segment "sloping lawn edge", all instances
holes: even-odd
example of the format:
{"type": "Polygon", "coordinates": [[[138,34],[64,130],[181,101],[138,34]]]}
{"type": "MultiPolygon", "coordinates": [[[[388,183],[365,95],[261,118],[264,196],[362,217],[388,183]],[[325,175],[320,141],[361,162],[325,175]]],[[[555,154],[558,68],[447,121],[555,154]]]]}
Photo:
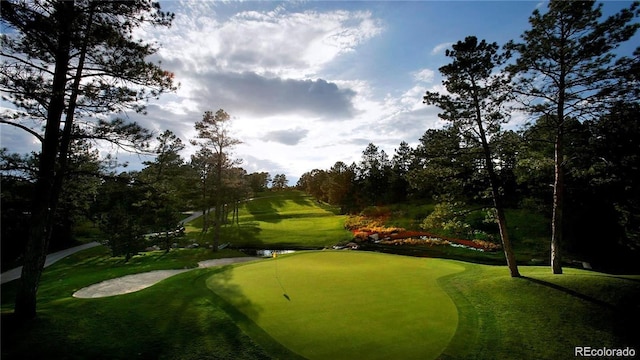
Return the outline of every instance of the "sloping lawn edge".
{"type": "MultiPolygon", "coordinates": [[[[252,320],[234,306],[215,293],[212,289],[208,288],[212,295],[212,300],[215,305],[227,313],[228,315],[242,331],[266,351],[271,357],[278,359],[307,359],[302,356],[294,352],[277,341],[266,332],[252,320]]],[[[208,274],[207,280],[217,274],[229,270],[227,265],[208,274]]],[[[230,266],[241,266],[242,264],[237,265],[228,265],[230,266]]],[[[207,281],[205,280],[205,287],[207,281]]]]}

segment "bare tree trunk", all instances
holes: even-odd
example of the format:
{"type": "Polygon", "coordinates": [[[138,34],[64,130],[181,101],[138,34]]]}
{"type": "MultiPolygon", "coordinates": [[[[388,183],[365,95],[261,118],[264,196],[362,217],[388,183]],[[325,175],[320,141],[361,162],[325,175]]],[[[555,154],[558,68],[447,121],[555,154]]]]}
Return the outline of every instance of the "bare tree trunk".
{"type": "Polygon", "coordinates": [[[485,138],[483,128],[480,126],[482,142],[487,170],[490,180],[492,191],[492,195],[497,217],[500,235],[503,249],[511,277],[519,277],[521,276],[518,269],[517,264],[508,233],[507,228],[507,223],[499,187],[498,179],[495,173],[489,147],[485,138]]]}
{"type": "Polygon", "coordinates": [[[218,251],[218,249],[220,241],[220,231],[222,216],[223,212],[221,208],[222,206],[220,200],[216,201],[216,206],[214,210],[214,216],[215,220],[214,225],[214,232],[213,241],[214,239],[213,250],[214,252],[218,251]]]}
{"type": "Polygon", "coordinates": [[[500,235],[503,249],[511,277],[521,277],[518,269],[517,264],[508,233],[507,228],[506,218],[502,201],[502,196],[500,193],[499,181],[495,172],[491,152],[483,125],[479,99],[474,95],[476,110],[476,121],[485,159],[486,167],[492,190],[492,195],[498,221],[500,235]]]}
{"type": "Polygon", "coordinates": [[[71,31],[71,19],[61,19],[73,10],[73,3],[64,2],[59,4],[56,12],[61,24],[65,24],[60,34],[55,61],[55,66],[51,100],[48,107],[47,120],[40,158],[38,177],[36,182],[32,206],[31,221],[26,243],[24,264],[22,270],[20,283],[16,296],[15,315],[22,320],[29,320],[36,317],[36,300],[39,283],[45,261],[53,225],[53,215],[57,201],[55,197],[56,167],[61,118],[65,107],[64,100],[67,78],[67,71],[70,59],[71,31]]]}
{"type": "Polygon", "coordinates": [[[553,200],[552,228],[551,249],[551,266],[553,274],[562,274],[561,253],[560,247],[562,242],[563,204],[564,181],[563,156],[563,130],[561,126],[558,130],[555,141],[554,169],[553,200]]]}

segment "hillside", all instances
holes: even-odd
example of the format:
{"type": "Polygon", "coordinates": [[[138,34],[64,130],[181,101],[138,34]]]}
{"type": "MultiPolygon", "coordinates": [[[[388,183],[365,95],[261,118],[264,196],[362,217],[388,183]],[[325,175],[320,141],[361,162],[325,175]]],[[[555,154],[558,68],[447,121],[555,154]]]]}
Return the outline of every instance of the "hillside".
{"type": "MultiPolygon", "coordinates": [[[[285,191],[262,193],[240,205],[239,220],[237,224],[228,224],[222,228],[221,243],[230,243],[230,247],[250,249],[321,249],[350,239],[353,235],[344,228],[345,216],[335,214],[336,210],[316,202],[311,196],[299,191],[289,190],[285,191]]],[[[195,241],[205,245],[212,242],[212,235],[210,230],[206,235],[202,236],[202,217],[187,224],[187,235],[195,241]]]]}

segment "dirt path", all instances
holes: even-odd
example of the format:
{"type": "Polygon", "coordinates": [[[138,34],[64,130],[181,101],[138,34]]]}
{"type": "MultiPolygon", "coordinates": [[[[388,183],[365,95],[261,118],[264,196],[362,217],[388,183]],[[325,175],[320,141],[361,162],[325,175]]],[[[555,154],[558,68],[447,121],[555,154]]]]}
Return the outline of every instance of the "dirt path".
{"type": "MultiPolygon", "coordinates": [[[[125,294],[141,290],[151,286],[167,278],[194,269],[183,269],[179,270],[160,270],[137,274],[129,275],[118,278],[105,281],[83,288],[74,293],[72,297],[81,298],[98,298],[125,294]]],[[[260,258],[252,257],[237,257],[233,258],[216,259],[199,262],[199,267],[204,268],[227,265],[231,264],[257,260],[260,258]]]]}

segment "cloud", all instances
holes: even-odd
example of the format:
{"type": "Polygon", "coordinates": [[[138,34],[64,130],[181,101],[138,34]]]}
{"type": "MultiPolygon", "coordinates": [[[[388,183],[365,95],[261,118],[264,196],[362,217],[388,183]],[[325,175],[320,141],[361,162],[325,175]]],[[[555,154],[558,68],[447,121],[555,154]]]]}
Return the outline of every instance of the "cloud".
{"type": "Polygon", "coordinates": [[[436,55],[443,52],[443,50],[444,50],[452,46],[453,44],[453,42],[446,42],[437,45],[432,49],[431,53],[432,55],[436,55]]]}
{"type": "Polygon", "coordinates": [[[261,117],[265,117],[280,114],[284,115],[296,113],[302,116],[312,117],[330,121],[343,119],[351,117],[356,112],[351,101],[356,93],[350,89],[342,89],[335,84],[322,79],[312,80],[301,80],[264,77],[255,73],[246,72],[242,73],[211,73],[201,77],[199,84],[202,88],[194,92],[195,102],[202,104],[214,103],[216,108],[221,107],[233,113],[241,113],[261,117]]]}
{"type": "Polygon", "coordinates": [[[259,158],[249,154],[245,154],[242,158],[243,162],[241,166],[249,173],[258,172],[270,172],[273,176],[275,173],[286,172],[286,167],[279,163],[272,160],[268,159],[259,158]]]}
{"type": "Polygon", "coordinates": [[[264,136],[264,140],[269,141],[275,142],[290,146],[297,145],[309,132],[309,130],[298,128],[294,129],[284,130],[278,130],[269,132],[264,136]]]}
{"type": "Polygon", "coordinates": [[[165,64],[180,65],[181,72],[198,73],[214,70],[228,72],[244,72],[249,71],[264,75],[268,74],[289,78],[305,78],[315,75],[324,66],[343,54],[353,52],[357,46],[381,33],[383,29],[380,21],[375,19],[369,11],[350,11],[340,10],[320,12],[309,10],[302,12],[288,12],[285,5],[279,5],[272,11],[242,11],[225,18],[207,4],[205,10],[189,2],[180,4],[181,8],[175,10],[177,14],[171,29],[148,28],[138,31],[142,37],[162,44],[159,54],[165,64]]]}
{"type": "Polygon", "coordinates": [[[433,82],[435,76],[435,72],[433,70],[429,69],[422,69],[422,70],[412,73],[413,76],[415,81],[426,83],[430,83],[433,82]]]}

